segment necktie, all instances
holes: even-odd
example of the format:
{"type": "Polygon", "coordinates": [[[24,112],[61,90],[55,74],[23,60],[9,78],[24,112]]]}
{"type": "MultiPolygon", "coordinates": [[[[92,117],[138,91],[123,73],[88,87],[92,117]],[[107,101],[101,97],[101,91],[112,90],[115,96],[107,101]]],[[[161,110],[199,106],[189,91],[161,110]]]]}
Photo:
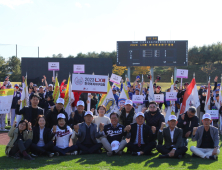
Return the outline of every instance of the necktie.
{"type": "Polygon", "coordinates": [[[139,125],[138,140],[138,147],[142,146],[141,145],[141,125],[139,125]]]}

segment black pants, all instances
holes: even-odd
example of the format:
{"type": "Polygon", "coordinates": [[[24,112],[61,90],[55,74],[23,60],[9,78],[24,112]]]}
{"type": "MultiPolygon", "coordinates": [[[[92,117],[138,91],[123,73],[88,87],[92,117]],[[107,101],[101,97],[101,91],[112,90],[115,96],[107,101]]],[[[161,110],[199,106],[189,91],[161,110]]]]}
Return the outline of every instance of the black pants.
{"type": "Polygon", "coordinates": [[[89,153],[90,154],[95,153],[101,149],[102,145],[101,143],[91,144],[86,144],[78,143],[77,145],[81,151],[82,150],[84,153],[89,153]]]}
{"type": "MultiPolygon", "coordinates": [[[[174,147],[170,147],[170,148],[163,145],[159,145],[155,148],[159,151],[158,152],[164,155],[168,154],[173,148],[174,147]]],[[[186,146],[182,146],[182,147],[176,149],[174,156],[174,157],[178,157],[178,155],[185,155],[186,151],[188,150],[186,146]]]]}
{"type": "Polygon", "coordinates": [[[44,154],[47,152],[52,152],[54,146],[53,141],[51,141],[46,144],[44,145],[46,146],[41,147],[37,146],[37,144],[32,143],[31,146],[31,152],[33,152],[35,154],[41,154],[39,155],[44,154]]]}
{"type": "Polygon", "coordinates": [[[11,149],[9,153],[10,156],[14,156],[19,150],[22,154],[23,151],[27,151],[31,145],[32,141],[33,140],[29,139],[25,141],[24,141],[21,139],[17,140],[14,144],[14,145],[11,149]]]}
{"type": "Polygon", "coordinates": [[[140,151],[144,152],[145,155],[149,155],[151,153],[152,149],[156,147],[156,145],[155,141],[151,141],[153,142],[149,142],[148,144],[143,144],[139,147],[138,148],[138,144],[134,144],[131,142],[130,141],[127,145],[129,151],[132,152],[140,152],[140,151]]]}

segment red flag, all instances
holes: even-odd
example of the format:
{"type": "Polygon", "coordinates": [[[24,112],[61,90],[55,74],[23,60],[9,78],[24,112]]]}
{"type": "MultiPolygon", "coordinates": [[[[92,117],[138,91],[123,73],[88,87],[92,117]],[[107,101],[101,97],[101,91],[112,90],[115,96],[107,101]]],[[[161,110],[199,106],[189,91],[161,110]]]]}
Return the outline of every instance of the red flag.
{"type": "Polygon", "coordinates": [[[208,86],[206,98],[205,103],[205,111],[207,110],[211,110],[207,107],[210,105],[210,92],[211,90],[210,85],[210,81],[208,81],[208,86]]]}

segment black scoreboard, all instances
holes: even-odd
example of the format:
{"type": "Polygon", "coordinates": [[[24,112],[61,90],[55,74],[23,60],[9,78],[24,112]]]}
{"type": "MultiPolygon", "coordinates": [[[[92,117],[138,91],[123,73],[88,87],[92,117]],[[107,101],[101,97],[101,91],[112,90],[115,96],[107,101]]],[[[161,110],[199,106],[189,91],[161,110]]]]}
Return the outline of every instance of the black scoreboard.
{"type": "Polygon", "coordinates": [[[166,40],[160,41],[158,40],[158,36],[153,36],[151,37],[146,37],[146,41],[117,41],[117,66],[187,66],[188,64],[188,41],[186,40],[175,41],[173,40],[166,40]]]}

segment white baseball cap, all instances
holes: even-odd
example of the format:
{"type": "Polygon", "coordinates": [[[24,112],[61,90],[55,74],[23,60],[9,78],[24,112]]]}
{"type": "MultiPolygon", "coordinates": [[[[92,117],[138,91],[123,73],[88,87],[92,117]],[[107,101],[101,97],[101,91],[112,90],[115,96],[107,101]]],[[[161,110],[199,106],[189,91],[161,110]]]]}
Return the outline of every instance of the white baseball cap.
{"type": "Polygon", "coordinates": [[[53,84],[49,84],[49,87],[53,87],[53,84]]]}
{"type": "Polygon", "coordinates": [[[58,114],[57,119],[61,118],[64,119],[66,118],[64,114],[63,113],[59,113],[61,114],[58,114]]]}
{"type": "Polygon", "coordinates": [[[178,120],[177,119],[175,115],[170,115],[168,121],[174,120],[178,120]]]}
{"type": "Polygon", "coordinates": [[[126,106],[128,104],[133,105],[132,101],[130,100],[126,100],[125,103],[126,106]]]}
{"type": "Polygon", "coordinates": [[[43,88],[43,86],[39,86],[39,90],[41,88],[43,88]]]}
{"type": "Polygon", "coordinates": [[[136,117],[142,116],[145,117],[143,112],[138,112],[136,115],[136,117]]]}
{"type": "Polygon", "coordinates": [[[111,143],[112,151],[113,151],[118,149],[120,145],[119,141],[115,140],[111,143]]]}
{"type": "Polygon", "coordinates": [[[77,106],[81,106],[79,105],[85,106],[84,102],[81,100],[80,100],[77,102],[77,106]]]}
{"type": "Polygon", "coordinates": [[[207,113],[203,115],[202,120],[207,119],[211,120],[211,115],[207,113]]]}
{"type": "Polygon", "coordinates": [[[86,111],[84,116],[90,115],[93,116],[93,113],[90,111],[86,111]]]}
{"type": "Polygon", "coordinates": [[[64,105],[64,99],[62,98],[58,98],[56,102],[57,104],[60,103],[64,105]]]}

